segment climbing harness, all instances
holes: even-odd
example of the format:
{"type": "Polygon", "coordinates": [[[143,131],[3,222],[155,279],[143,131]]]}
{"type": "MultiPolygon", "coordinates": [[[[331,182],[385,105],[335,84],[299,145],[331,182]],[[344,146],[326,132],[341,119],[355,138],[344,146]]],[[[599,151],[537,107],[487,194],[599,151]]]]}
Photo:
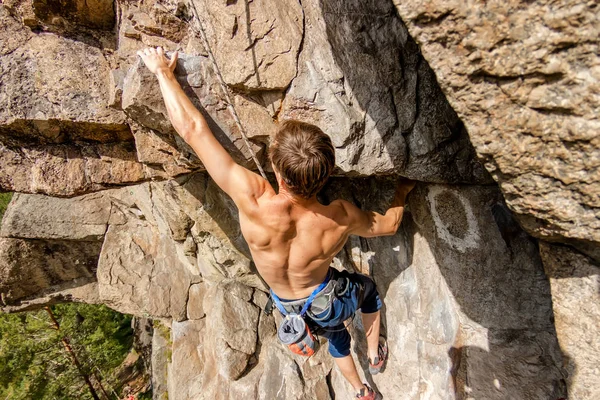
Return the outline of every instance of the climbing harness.
{"type": "MultiPolygon", "coordinates": [[[[274,303],[283,316],[300,314],[302,317],[307,316],[314,322],[310,331],[312,335],[317,336],[327,333],[333,333],[343,331],[351,324],[357,314],[353,313],[349,322],[343,323],[341,328],[327,328],[319,325],[319,322],[325,321],[330,317],[333,310],[333,304],[334,300],[343,296],[350,290],[350,280],[348,276],[341,276],[335,277],[334,271],[330,270],[324,282],[325,286],[320,286],[315,290],[316,294],[311,298],[281,302],[279,298],[272,291],[264,310],[267,315],[271,315],[274,303]]],[[[362,303],[364,295],[364,286],[359,284],[358,300],[359,308],[362,303]]]]}
{"type": "Polygon", "coordinates": [[[270,289],[271,297],[284,318],[278,330],[278,338],[283,344],[287,345],[290,350],[296,354],[304,356],[310,356],[314,354],[318,343],[304,319],[304,317],[317,295],[329,284],[331,273],[329,272],[326,279],[317,287],[305,301],[303,306],[299,313],[291,313],[286,309],[277,295],[270,289]]]}
{"type": "Polygon", "coordinates": [[[215,58],[210,48],[203,25],[193,1],[188,1],[194,14],[195,20],[197,21],[199,30],[197,30],[190,24],[186,21],[180,19],[188,24],[194,32],[199,34],[203,45],[213,66],[221,87],[224,93],[226,102],[228,103],[228,108],[240,132],[246,146],[263,179],[267,179],[266,175],[255,154],[247,137],[246,132],[237,113],[230,96],[228,88],[223,78],[215,58]]]}

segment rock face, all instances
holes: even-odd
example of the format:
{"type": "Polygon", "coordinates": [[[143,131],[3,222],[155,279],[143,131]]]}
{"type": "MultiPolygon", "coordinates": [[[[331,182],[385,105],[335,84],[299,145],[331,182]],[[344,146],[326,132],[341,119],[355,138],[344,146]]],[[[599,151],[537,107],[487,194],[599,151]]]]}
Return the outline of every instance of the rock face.
{"type": "Polygon", "coordinates": [[[280,114],[282,118],[293,118],[313,121],[331,136],[335,147],[338,167],[345,173],[352,175],[399,174],[420,180],[440,182],[488,182],[485,172],[475,160],[463,125],[439,90],[433,73],[420,54],[390,2],[384,1],[363,2],[342,0],[326,2],[310,1],[302,3],[305,14],[305,38],[298,62],[299,71],[285,97],[280,114]]]}
{"type": "Polygon", "coordinates": [[[598,258],[598,116],[598,20],[594,6],[562,2],[494,3],[363,1],[209,1],[69,1],[7,0],[0,7],[0,190],[17,191],[0,225],[0,307],[7,312],[33,309],[64,300],[106,304],[119,311],[153,319],[152,357],[154,399],[329,399],[355,396],[327,353],[327,343],[309,360],[292,354],[274,336],[278,317],[264,314],[267,290],[251,262],[234,203],[208,178],[200,161],[171,127],[156,80],[134,53],[141,48],[154,45],[181,52],[175,74],[187,95],[208,119],[216,135],[239,163],[253,169],[250,150],[267,166],[266,151],[278,121],[295,118],[318,124],[333,139],[337,161],[336,175],[319,196],[324,204],[340,197],[366,208],[385,212],[398,174],[421,181],[411,194],[401,229],[393,236],[368,240],[352,236],[332,266],[373,275],[384,303],[382,323],[391,351],[385,373],[369,376],[360,315],[349,326],[354,340],[352,349],[362,377],[388,399],[496,399],[595,399],[599,395],[597,332],[598,320],[598,267],[568,244],[598,258]],[[218,78],[220,72],[253,148],[245,147],[218,78]],[[220,71],[215,69],[197,34],[196,7],[220,71]]]}
{"type": "MultiPolygon", "coordinates": [[[[552,305],[549,283],[543,271],[536,244],[515,224],[497,188],[476,186],[419,185],[409,197],[410,210],[396,236],[376,239],[352,239],[335,260],[334,266],[373,274],[385,304],[384,330],[389,340],[391,355],[385,375],[364,377],[386,397],[410,399],[435,393],[444,398],[558,398],[566,395],[561,366],[562,356],[552,319],[552,305]]],[[[120,311],[171,320],[171,357],[167,362],[157,346],[155,372],[158,388],[168,387],[169,398],[183,399],[222,398],[282,398],[329,399],[332,392],[341,397],[353,395],[328,356],[325,341],[318,355],[308,360],[293,356],[275,339],[275,321],[261,310],[267,298],[248,261],[230,200],[199,172],[191,177],[103,192],[110,212],[97,269],[99,301],[120,311]]],[[[392,197],[393,180],[336,178],[321,195],[322,202],[341,197],[383,212],[392,197]]],[[[352,328],[358,365],[366,370],[364,336],[359,317],[352,328]]],[[[97,193],[71,199],[46,199],[103,205],[97,193]]],[[[26,205],[41,196],[19,195],[15,200],[26,205]]],[[[12,218],[6,218],[2,232],[8,232],[12,218]]]]}
{"type": "Polygon", "coordinates": [[[221,69],[224,80],[229,85],[252,91],[269,91],[286,89],[297,74],[297,58],[303,36],[303,10],[299,2],[294,1],[282,3],[277,3],[267,0],[218,2],[207,0],[194,1],[198,12],[204,19],[209,44],[221,69]],[[232,54],[236,57],[235,63],[231,61],[232,54]]]}
{"type": "Polygon", "coordinates": [[[554,314],[559,343],[565,354],[563,362],[568,374],[568,380],[570,388],[569,393],[572,398],[591,399],[600,396],[600,385],[597,378],[599,373],[598,368],[597,356],[600,352],[600,345],[597,340],[599,327],[598,321],[600,314],[597,306],[600,301],[600,268],[598,264],[566,247],[548,244],[544,244],[540,249],[546,272],[550,279],[552,293],[554,314]],[[577,309],[577,313],[572,312],[577,309]]]}
{"type": "Polygon", "coordinates": [[[517,1],[497,2],[466,2],[437,0],[433,1],[394,1],[398,11],[437,75],[441,86],[453,107],[464,122],[478,154],[502,189],[508,205],[528,232],[537,237],[552,241],[568,241],[598,260],[600,236],[600,122],[597,111],[600,106],[600,66],[598,60],[600,26],[599,11],[595,4],[564,0],[556,2],[536,1],[525,4],[517,1]]]}

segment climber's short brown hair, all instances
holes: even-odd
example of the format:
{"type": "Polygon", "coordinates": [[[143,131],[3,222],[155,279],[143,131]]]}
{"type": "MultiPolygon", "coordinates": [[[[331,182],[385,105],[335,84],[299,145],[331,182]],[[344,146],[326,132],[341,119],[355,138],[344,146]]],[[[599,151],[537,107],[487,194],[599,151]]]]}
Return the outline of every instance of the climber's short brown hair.
{"type": "Polygon", "coordinates": [[[335,163],[335,152],[330,137],[324,133],[321,129],[314,125],[295,120],[287,120],[281,124],[270,146],[269,153],[271,161],[278,173],[279,172],[289,191],[296,195],[306,199],[313,197],[324,185],[334,169],[335,163]]]}

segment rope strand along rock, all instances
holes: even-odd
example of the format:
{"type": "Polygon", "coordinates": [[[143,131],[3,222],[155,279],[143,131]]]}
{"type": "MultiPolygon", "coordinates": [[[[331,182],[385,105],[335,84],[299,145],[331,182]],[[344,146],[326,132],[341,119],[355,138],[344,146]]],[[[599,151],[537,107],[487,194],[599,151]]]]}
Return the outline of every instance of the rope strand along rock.
{"type": "Polygon", "coordinates": [[[228,103],[228,107],[241,134],[245,144],[247,147],[262,177],[267,179],[266,175],[258,159],[255,154],[247,137],[245,129],[242,124],[231,99],[228,88],[223,78],[215,58],[211,50],[199,15],[194,3],[191,0],[189,3],[194,15],[194,19],[197,21],[198,27],[197,31],[189,22],[188,24],[196,34],[197,32],[202,40],[202,44],[210,59],[222,89],[224,93],[226,102],[228,103]]]}

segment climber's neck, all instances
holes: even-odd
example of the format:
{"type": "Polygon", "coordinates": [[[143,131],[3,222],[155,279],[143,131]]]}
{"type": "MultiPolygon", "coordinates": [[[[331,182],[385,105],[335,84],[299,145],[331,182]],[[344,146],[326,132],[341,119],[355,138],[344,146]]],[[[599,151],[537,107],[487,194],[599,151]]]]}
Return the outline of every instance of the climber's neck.
{"type": "Polygon", "coordinates": [[[280,185],[278,195],[281,196],[294,205],[300,206],[308,208],[313,205],[319,204],[318,199],[317,201],[316,195],[308,199],[303,198],[296,195],[287,190],[284,185],[280,185]]]}

